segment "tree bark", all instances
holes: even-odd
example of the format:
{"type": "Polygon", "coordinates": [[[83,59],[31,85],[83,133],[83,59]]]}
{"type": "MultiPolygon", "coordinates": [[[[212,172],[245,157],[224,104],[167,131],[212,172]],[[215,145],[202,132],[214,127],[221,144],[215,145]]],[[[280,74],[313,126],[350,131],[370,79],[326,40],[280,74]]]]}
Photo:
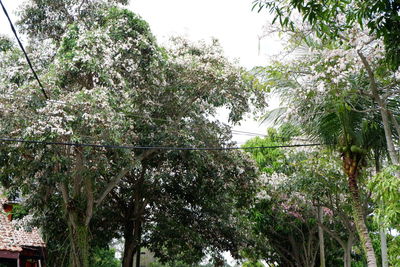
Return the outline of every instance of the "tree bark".
{"type": "Polygon", "coordinates": [[[344,248],[344,266],[347,267],[351,267],[351,250],[353,245],[354,239],[355,237],[353,233],[349,233],[349,235],[348,239],[344,248]]]}
{"type": "MultiPolygon", "coordinates": [[[[379,228],[380,234],[381,256],[382,263],[382,267],[388,267],[388,260],[387,245],[386,234],[386,230],[383,225],[380,225],[380,230],[379,228]]],[[[374,151],[375,169],[375,173],[377,176],[380,172],[381,168],[381,156],[379,152],[378,151],[374,151]]],[[[392,115],[392,120],[396,120],[395,119],[392,115]]],[[[380,203],[381,207],[383,204],[384,203],[380,203]]]]}
{"type": "Polygon", "coordinates": [[[370,82],[370,87],[374,100],[378,105],[380,109],[381,116],[386,139],[387,147],[389,154],[391,160],[394,165],[399,165],[399,158],[396,152],[393,139],[389,116],[389,111],[387,110],[387,106],[384,100],[380,96],[378,90],[378,86],[377,86],[374,73],[367,59],[359,49],[357,52],[362,61],[363,64],[367,71],[370,82]]]}
{"type": "Polygon", "coordinates": [[[343,158],[344,167],[345,171],[348,176],[348,181],[349,189],[351,194],[354,217],[354,221],[360,238],[361,244],[365,253],[367,260],[368,267],[377,267],[377,263],[375,254],[371,239],[369,235],[368,230],[365,223],[364,217],[364,213],[360,197],[359,190],[357,182],[359,163],[360,160],[356,154],[347,153],[343,158]]]}
{"type": "Polygon", "coordinates": [[[318,220],[320,223],[318,226],[319,247],[320,257],[320,267],[324,267],[326,266],[325,261],[325,254],[324,237],[323,230],[320,224],[322,224],[323,212],[323,210],[321,206],[318,206],[318,220]]]}
{"type": "Polygon", "coordinates": [[[387,247],[386,230],[382,227],[381,226],[380,233],[381,248],[382,260],[382,267],[388,267],[388,256],[387,247]]]}
{"type": "Polygon", "coordinates": [[[126,221],[124,235],[125,240],[124,249],[123,263],[123,267],[132,267],[133,265],[135,253],[139,251],[140,247],[143,218],[143,215],[145,210],[146,202],[143,196],[143,185],[145,178],[146,168],[143,167],[139,177],[137,178],[133,198],[131,203],[131,207],[128,208],[126,216],[125,215],[126,221]],[[130,211],[133,210],[133,213],[130,211]]]}
{"type": "Polygon", "coordinates": [[[123,256],[122,265],[124,267],[133,267],[133,261],[136,250],[137,245],[134,236],[133,231],[134,233],[134,225],[133,220],[129,220],[125,223],[124,236],[124,240],[125,238],[124,245],[124,252],[123,256]]]}
{"type": "Polygon", "coordinates": [[[70,223],[69,227],[71,242],[71,260],[70,267],[89,267],[89,234],[88,227],[83,224],[75,223],[75,227],[70,223]]]}

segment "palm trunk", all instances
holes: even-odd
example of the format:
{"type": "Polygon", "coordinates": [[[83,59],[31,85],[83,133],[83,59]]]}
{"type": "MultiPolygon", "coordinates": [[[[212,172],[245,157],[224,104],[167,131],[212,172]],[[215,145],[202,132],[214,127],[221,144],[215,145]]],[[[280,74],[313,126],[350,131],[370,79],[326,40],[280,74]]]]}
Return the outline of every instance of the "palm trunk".
{"type": "Polygon", "coordinates": [[[343,158],[344,166],[345,171],[348,176],[348,184],[352,199],[352,204],[354,216],[354,221],[360,238],[361,244],[366,256],[367,260],[368,267],[377,267],[377,263],[375,254],[371,239],[369,235],[368,230],[365,223],[364,216],[363,207],[360,198],[359,190],[357,182],[358,170],[359,159],[356,154],[347,153],[343,158]]]}

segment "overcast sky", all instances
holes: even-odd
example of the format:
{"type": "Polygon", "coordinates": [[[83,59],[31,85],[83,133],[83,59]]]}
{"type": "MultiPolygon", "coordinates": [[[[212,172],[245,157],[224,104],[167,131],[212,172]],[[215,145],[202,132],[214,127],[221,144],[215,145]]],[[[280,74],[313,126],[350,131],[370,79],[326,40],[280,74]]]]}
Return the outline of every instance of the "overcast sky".
{"type": "MultiPolygon", "coordinates": [[[[184,36],[192,40],[211,40],[211,38],[217,38],[220,42],[224,50],[225,54],[228,58],[238,60],[239,64],[249,69],[258,65],[267,65],[269,57],[279,52],[280,48],[279,42],[271,38],[265,38],[259,42],[259,37],[262,33],[262,27],[266,24],[268,17],[267,12],[258,13],[251,10],[252,4],[252,0],[131,0],[130,9],[141,16],[148,22],[154,35],[155,35],[159,42],[164,43],[172,36],[184,36]]],[[[240,126],[236,126],[235,129],[253,132],[265,133],[265,127],[258,127],[258,123],[251,120],[248,120],[240,126]]],[[[2,0],[12,18],[14,23],[16,19],[15,14],[16,7],[24,1],[21,0],[2,0]]],[[[9,25],[3,13],[4,12],[0,12],[0,33],[10,35],[12,35],[9,25]]],[[[240,143],[249,138],[248,136],[235,135],[234,139],[240,143]]]]}

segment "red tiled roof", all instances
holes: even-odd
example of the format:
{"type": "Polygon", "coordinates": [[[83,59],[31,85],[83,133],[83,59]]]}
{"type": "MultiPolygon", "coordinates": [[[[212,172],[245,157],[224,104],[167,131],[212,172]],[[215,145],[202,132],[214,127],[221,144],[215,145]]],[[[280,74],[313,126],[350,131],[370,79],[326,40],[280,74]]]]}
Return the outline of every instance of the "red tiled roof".
{"type": "Polygon", "coordinates": [[[0,197],[0,250],[10,251],[17,252],[22,251],[22,246],[41,247],[45,247],[45,244],[39,233],[35,227],[31,232],[25,230],[21,227],[17,229],[13,223],[8,219],[7,215],[4,210],[3,205],[8,201],[5,199],[0,197]]]}

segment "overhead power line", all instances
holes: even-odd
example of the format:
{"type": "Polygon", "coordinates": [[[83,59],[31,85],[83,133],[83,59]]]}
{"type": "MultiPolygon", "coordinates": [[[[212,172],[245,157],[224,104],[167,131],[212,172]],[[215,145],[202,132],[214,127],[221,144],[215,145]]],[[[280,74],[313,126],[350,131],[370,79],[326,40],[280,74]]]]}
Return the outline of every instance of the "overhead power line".
{"type": "Polygon", "coordinates": [[[14,26],[10,18],[6,9],[1,0],[0,1],[0,3],[5,14],[8,20],[15,37],[16,37],[18,43],[25,57],[30,68],[42,91],[42,92],[46,99],[48,99],[48,97],[42,84],[39,79],[38,75],[37,75],[29,58],[26,52],[22,43],[19,38],[14,26]]]}
{"type": "Polygon", "coordinates": [[[203,151],[207,150],[210,151],[233,150],[241,150],[264,149],[286,148],[299,147],[304,147],[319,146],[326,145],[321,143],[307,144],[279,145],[273,146],[264,146],[242,147],[183,147],[161,146],[141,146],[119,145],[113,145],[95,144],[83,143],[63,142],[41,141],[10,138],[0,138],[0,142],[28,143],[29,144],[52,145],[72,146],[81,147],[107,148],[112,149],[120,149],[143,150],[149,150],[151,149],[172,151],[177,150],[190,150],[203,151]]]}
{"type": "Polygon", "coordinates": [[[260,136],[264,137],[268,135],[265,134],[252,132],[237,130],[232,129],[232,132],[235,134],[241,135],[254,136],[260,136]]]}

